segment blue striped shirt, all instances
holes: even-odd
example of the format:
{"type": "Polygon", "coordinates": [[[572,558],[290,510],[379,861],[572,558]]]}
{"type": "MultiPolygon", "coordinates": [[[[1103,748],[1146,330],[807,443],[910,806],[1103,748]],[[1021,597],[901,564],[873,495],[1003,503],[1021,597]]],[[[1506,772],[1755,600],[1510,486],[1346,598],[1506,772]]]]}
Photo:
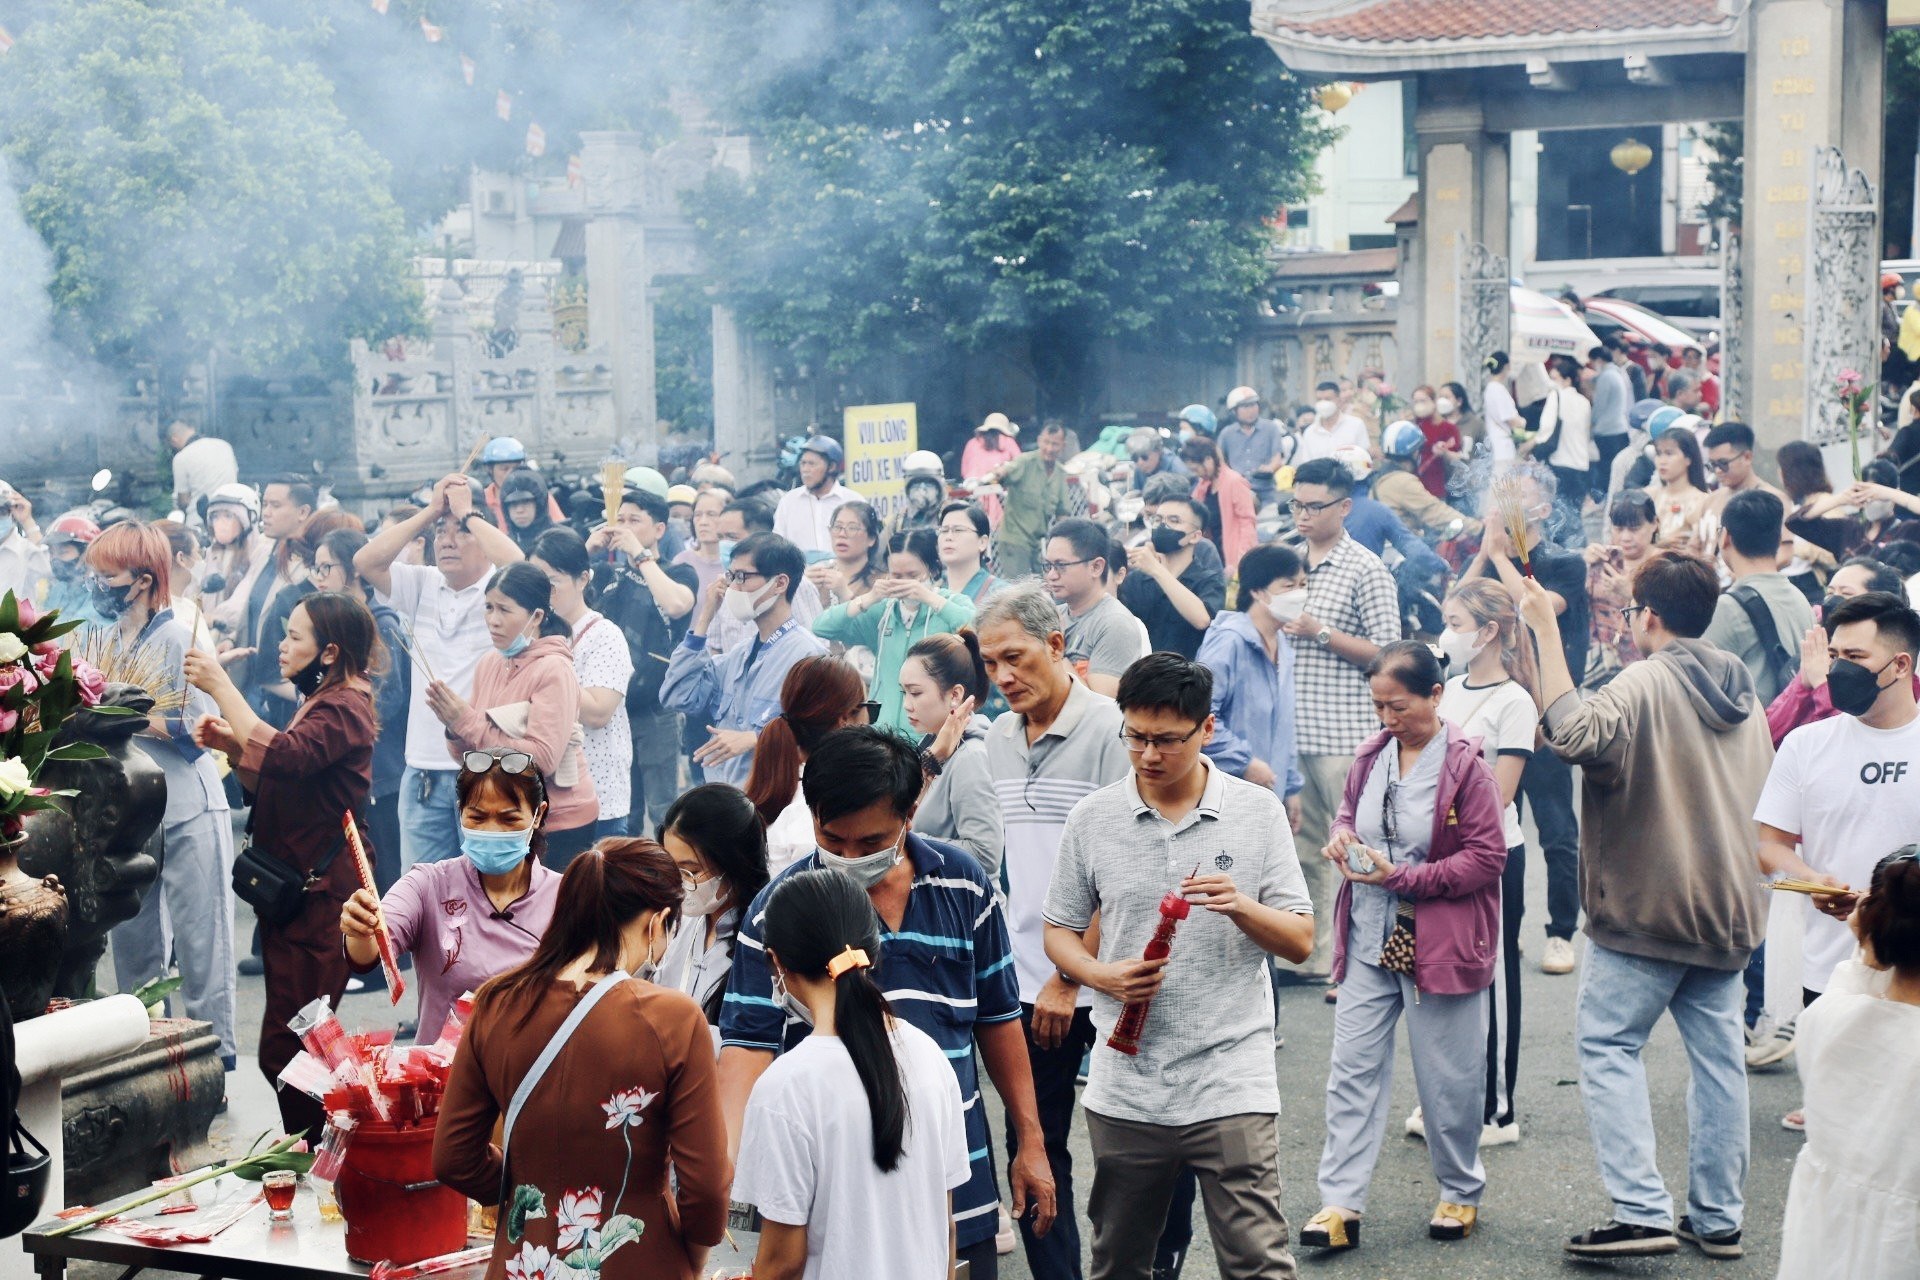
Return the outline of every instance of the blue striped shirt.
{"type": "MultiPolygon", "coordinates": [[[[1006,924],[987,877],[974,860],[958,847],[909,833],[905,849],[915,872],[899,930],[889,932],[882,921],[882,954],[876,959],[875,979],[898,1016],[934,1039],[954,1068],[963,1101],[972,1177],[952,1194],[958,1241],[963,1248],[996,1235],[999,1194],[989,1152],[987,1123],[981,1099],[973,1036],[975,1025],[1016,1020],[1021,1012],[1006,924]]],[[[807,854],[775,877],[752,901],[741,928],[721,1014],[721,1044],[778,1054],[799,1044],[812,1030],[776,1005],[762,938],[766,906],[774,889],[788,876],[819,868],[818,853],[807,854]]]]}

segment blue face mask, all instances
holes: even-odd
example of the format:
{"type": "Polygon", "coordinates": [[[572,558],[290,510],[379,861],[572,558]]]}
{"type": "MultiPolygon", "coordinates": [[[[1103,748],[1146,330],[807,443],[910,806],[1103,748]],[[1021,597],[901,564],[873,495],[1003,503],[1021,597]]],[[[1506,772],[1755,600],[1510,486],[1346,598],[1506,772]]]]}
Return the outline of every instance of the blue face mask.
{"type": "Polygon", "coordinates": [[[517,657],[527,649],[532,641],[524,628],[501,652],[503,657],[510,659],[517,657]]]}
{"type": "Polygon", "coordinates": [[[534,826],[522,830],[499,832],[477,831],[461,827],[461,851],[481,874],[502,875],[512,871],[528,858],[534,826]]]}
{"type": "Polygon", "coordinates": [[[734,549],[737,545],[737,541],[730,539],[720,539],[717,544],[717,552],[720,563],[724,566],[730,563],[734,549]]]}

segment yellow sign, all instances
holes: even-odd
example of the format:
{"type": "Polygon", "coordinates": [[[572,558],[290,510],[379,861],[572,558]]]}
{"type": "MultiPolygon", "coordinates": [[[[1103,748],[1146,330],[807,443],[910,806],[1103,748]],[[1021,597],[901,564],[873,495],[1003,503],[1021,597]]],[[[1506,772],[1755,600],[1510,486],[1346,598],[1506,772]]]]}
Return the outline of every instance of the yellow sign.
{"type": "Polygon", "coordinates": [[[885,522],[904,501],[905,484],[902,465],[906,457],[917,449],[917,420],[915,403],[891,404],[847,407],[843,414],[843,436],[846,466],[844,482],[863,496],[885,522]]]}

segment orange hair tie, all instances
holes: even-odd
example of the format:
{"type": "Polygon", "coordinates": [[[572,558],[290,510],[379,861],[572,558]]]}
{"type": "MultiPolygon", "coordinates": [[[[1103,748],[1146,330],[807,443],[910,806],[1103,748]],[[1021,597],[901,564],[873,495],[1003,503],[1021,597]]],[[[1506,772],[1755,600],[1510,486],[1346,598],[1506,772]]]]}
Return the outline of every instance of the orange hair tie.
{"type": "Polygon", "coordinates": [[[870,959],[865,951],[848,945],[840,954],[828,962],[826,969],[830,979],[837,981],[847,971],[857,968],[863,969],[872,967],[870,959]]]}

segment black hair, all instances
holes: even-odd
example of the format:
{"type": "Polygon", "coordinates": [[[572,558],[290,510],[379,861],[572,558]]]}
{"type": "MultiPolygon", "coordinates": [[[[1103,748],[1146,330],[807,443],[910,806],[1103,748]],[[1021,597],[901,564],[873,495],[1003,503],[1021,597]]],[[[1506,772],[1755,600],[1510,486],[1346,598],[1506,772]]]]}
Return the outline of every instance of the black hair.
{"type": "Polygon", "coordinates": [[[1449,381],[1441,384],[1438,390],[1452,395],[1456,401],[1457,411],[1462,414],[1470,413],[1472,408],[1467,389],[1462,383],[1449,381]]]}
{"type": "Polygon", "coordinates": [[[802,579],[805,566],[804,557],[797,547],[785,538],[770,532],[754,534],[738,543],[732,550],[732,559],[747,557],[756,571],[769,579],[782,575],[786,575],[785,599],[792,600],[802,579]]]}
{"type": "Polygon", "coordinates": [[[1564,353],[1556,353],[1549,356],[1545,362],[1548,370],[1555,373],[1568,382],[1578,385],[1579,365],[1572,357],[1564,353]]]}
{"type": "Polygon", "coordinates": [[[282,485],[288,489],[290,499],[295,506],[313,508],[317,500],[317,493],[314,485],[307,479],[297,474],[290,473],[274,477],[261,486],[261,492],[263,496],[266,488],[276,485],[282,485]]]}
{"type": "Polygon", "coordinates": [[[590,562],[585,543],[573,529],[564,527],[554,527],[546,530],[535,540],[530,553],[531,558],[536,558],[569,577],[578,578],[589,572],[590,562]]]}
{"type": "Polygon", "coordinates": [[[1058,538],[1069,543],[1076,558],[1088,560],[1099,558],[1102,562],[1099,572],[1100,581],[1105,581],[1108,567],[1113,563],[1110,559],[1112,538],[1104,528],[1090,519],[1082,517],[1069,517],[1055,522],[1047,532],[1044,542],[1058,538]]]}
{"type": "Polygon", "coordinates": [[[1877,964],[1910,973],[1920,969],[1920,859],[1920,845],[1909,844],[1882,858],[1873,870],[1867,894],[1857,908],[1859,926],[1877,964]]]}
{"type": "Polygon", "coordinates": [[[1920,618],[1902,593],[1870,591],[1843,601],[1824,621],[1830,637],[1841,626],[1858,622],[1874,623],[1878,635],[1891,641],[1897,649],[1911,656],[1920,656],[1920,618]]]}
{"type": "Polygon", "coordinates": [[[1704,634],[1712,620],[1720,593],[1717,572],[1707,561],[1693,554],[1670,550],[1655,553],[1639,566],[1632,581],[1632,593],[1635,603],[1645,606],[1659,617],[1665,629],[1680,637],[1697,639],[1704,634]]]}
{"type": "Polygon", "coordinates": [[[1197,724],[1205,721],[1211,713],[1213,674],[1207,666],[1176,653],[1163,651],[1150,654],[1132,663],[1120,677],[1115,699],[1122,712],[1133,710],[1166,710],[1197,724]]]}
{"type": "Polygon", "coordinates": [[[1881,484],[1891,488],[1899,489],[1899,469],[1895,463],[1884,457],[1875,457],[1862,467],[1862,479],[1867,482],[1881,484]]]}
{"type": "Polygon", "coordinates": [[[744,526],[752,533],[772,533],[774,524],[774,514],[770,505],[753,498],[737,498],[721,508],[720,515],[738,512],[742,517],[744,526]]]}
{"type": "Polygon", "coordinates": [[[1211,515],[1205,503],[1188,495],[1184,494],[1179,497],[1164,499],[1157,506],[1176,504],[1185,506],[1196,519],[1199,529],[1206,530],[1211,515]]]}
{"type": "Polygon", "coordinates": [[[1432,697],[1434,688],[1445,685],[1445,673],[1440,661],[1430,646],[1417,640],[1399,640],[1383,646],[1364,669],[1368,680],[1384,674],[1399,683],[1408,693],[1421,697],[1432,697]]]}
{"type": "Polygon", "coordinates": [[[663,496],[647,490],[628,487],[621,492],[620,505],[631,505],[637,507],[655,522],[661,524],[666,523],[670,515],[669,504],[663,496]]]}
{"type": "Polygon", "coordinates": [[[1755,444],[1755,437],[1751,428],[1742,422],[1728,421],[1715,426],[1708,431],[1704,440],[1704,446],[1709,449],[1724,445],[1733,447],[1737,451],[1752,451],[1755,444]]]}
{"type": "Polygon", "coordinates": [[[955,633],[939,633],[928,636],[911,646],[905,657],[919,659],[941,691],[959,685],[979,709],[986,701],[988,680],[976,633],[970,627],[962,627],[955,633]]]}
{"type": "Polygon", "coordinates": [[[1654,443],[1671,443],[1682,452],[1687,461],[1687,473],[1689,481],[1695,489],[1706,490],[1706,481],[1703,457],[1698,440],[1690,427],[1674,426],[1663,430],[1654,443]]]}
{"type": "Polygon", "coordinates": [[[1735,493],[1726,503],[1721,516],[1721,524],[1737,553],[1751,559],[1765,558],[1770,561],[1777,555],[1781,540],[1785,506],[1779,497],[1765,490],[1753,489],[1735,493]]]}
{"type": "Polygon", "coordinates": [[[675,799],[657,828],[657,836],[662,844],[670,833],[694,847],[726,882],[733,905],[744,909],[770,881],[765,827],[752,803],[739,788],[723,783],[708,783],[688,789],[675,799]]]}
{"type": "Polygon", "coordinates": [[[1498,375],[1510,364],[1508,353],[1503,350],[1496,350],[1488,355],[1483,362],[1483,370],[1492,375],[1498,375]]]}
{"type": "Polygon", "coordinates": [[[1315,384],[1315,389],[1316,393],[1330,390],[1338,394],[1341,385],[1335,380],[1324,380],[1315,384]]]}
{"type": "MultiPolygon", "coordinates": [[[[1901,538],[1891,538],[1880,543],[1873,551],[1876,557],[1899,575],[1903,583],[1906,578],[1920,573],[1920,544],[1901,538]]],[[[1904,587],[1896,590],[1896,594],[1904,594],[1904,587]]]]}
{"type": "Polygon", "coordinates": [[[1354,473],[1345,465],[1332,457],[1314,458],[1296,468],[1294,481],[1296,488],[1302,484],[1317,484],[1326,488],[1337,500],[1350,496],[1355,482],[1354,473]]]}
{"type": "Polygon", "coordinates": [[[1852,567],[1860,567],[1868,573],[1867,591],[1889,593],[1897,595],[1905,591],[1904,579],[1899,570],[1881,560],[1865,556],[1856,556],[1837,565],[1835,572],[1852,567]]]}
{"type": "Polygon", "coordinates": [[[1788,441],[1777,450],[1776,459],[1781,478],[1781,487],[1796,504],[1801,503],[1815,493],[1832,492],[1831,483],[1826,473],[1824,460],[1817,446],[1803,440],[1788,441]]]}
{"type": "Polygon", "coordinates": [[[1276,580],[1293,577],[1301,572],[1301,560],[1293,550],[1277,543],[1255,545],[1242,556],[1237,573],[1239,584],[1235,608],[1244,613],[1252,607],[1254,591],[1265,589],[1276,580]]]}
{"type": "Polygon", "coordinates": [[[528,612],[542,611],[543,617],[538,634],[542,637],[554,636],[571,637],[571,626],[553,611],[551,597],[552,585],[547,575],[523,559],[506,566],[495,573],[486,588],[489,592],[497,590],[528,612]]]}
{"type": "Polygon", "coordinates": [[[1111,540],[1106,555],[1106,562],[1109,567],[1109,577],[1118,573],[1123,579],[1130,571],[1128,549],[1123,541],[1116,538],[1111,540]]]}
{"type": "Polygon", "coordinates": [[[941,564],[938,554],[938,534],[932,526],[918,525],[897,530],[886,540],[886,551],[889,557],[895,554],[907,554],[921,560],[931,577],[938,578],[941,572],[941,564]]]}
{"type": "Polygon", "coordinates": [[[884,801],[902,818],[909,816],[920,796],[923,783],[922,768],[915,749],[902,736],[874,726],[855,726],[829,733],[809,755],[802,785],[804,800],[818,822],[831,822],[884,801]]]}
{"type": "Polygon", "coordinates": [[[1224,467],[1226,463],[1223,455],[1216,441],[1208,437],[1197,435],[1182,445],[1180,453],[1183,462],[1197,465],[1204,462],[1213,461],[1224,467]]]}
{"type": "Polygon", "coordinates": [[[966,515],[978,535],[984,538],[989,536],[991,532],[990,520],[984,508],[978,503],[963,501],[949,501],[941,506],[937,514],[937,523],[943,523],[949,514],[958,512],[966,515]]]}
{"type": "Polygon", "coordinates": [[[364,532],[348,528],[339,528],[325,535],[319,542],[318,547],[327,549],[344,570],[348,580],[359,582],[362,590],[371,596],[373,590],[358,573],[354,565],[354,558],[369,540],[364,532]]]}
{"type": "Polygon", "coordinates": [[[867,1097],[872,1119],[872,1155],[881,1172],[893,1172],[903,1154],[908,1115],[905,1081],[889,1035],[891,1007],[874,979],[871,965],[879,963],[882,943],[878,918],[865,892],[848,876],[832,870],[814,870],[791,875],[775,888],[765,909],[763,943],[782,970],[815,979],[828,976],[828,965],[851,950],[864,951],[870,964],[846,966],[835,980],[834,1029],[852,1061],[867,1097]]]}
{"type": "Polygon", "coordinates": [[[1603,340],[1601,344],[1589,349],[1587,356],[1588,361],[1597,361],[1603,363],[1611,363],[1610,349],[1603,340]]]}
{"type": "Polygon", "coordinates": [[[1655,524],[1658,518],[1656,505],[1648,492],[1640,488],[1626,488],[1617,493],[1609,505],[1608,520],[1613,527],[1630,529],[1655,524]]]}

